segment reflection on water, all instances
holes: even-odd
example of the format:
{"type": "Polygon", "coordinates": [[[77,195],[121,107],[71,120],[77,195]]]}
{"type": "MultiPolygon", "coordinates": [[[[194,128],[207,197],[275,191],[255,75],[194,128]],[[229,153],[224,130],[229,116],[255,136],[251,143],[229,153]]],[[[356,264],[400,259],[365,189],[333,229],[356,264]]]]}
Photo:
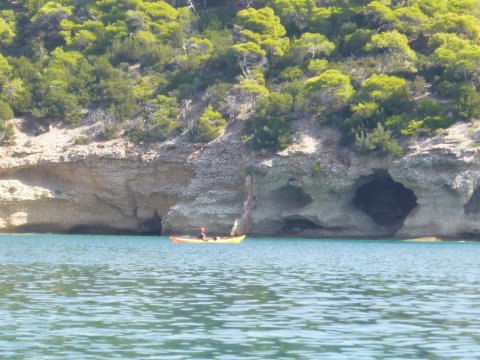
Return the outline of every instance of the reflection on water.
{"type": "Polygon", "coordinates": [[[352,359],[448,359],[475,358],[480,352],[480,243],[444,243],[426,244],[368,241],[339,241],[248,239],[239,245],[172,244],[165,238],[64,236],[4,236],[0,236],[0,358],[5,359],[352,359]]]}

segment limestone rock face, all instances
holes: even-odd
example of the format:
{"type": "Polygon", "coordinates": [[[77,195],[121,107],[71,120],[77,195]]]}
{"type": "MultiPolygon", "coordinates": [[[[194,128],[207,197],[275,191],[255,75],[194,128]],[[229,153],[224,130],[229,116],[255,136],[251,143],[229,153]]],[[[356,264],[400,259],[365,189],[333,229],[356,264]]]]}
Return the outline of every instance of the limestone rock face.
{"type": "Polygon", "coordinates": [[[122,140],[106,142],[96,142],[86,145],[74,145],[74,134],[54,128],[47,133],[34,137],[27,137],[21,133],[17,134],[17,146],[0,149],[0,231],[7,232],[138,233],[142,234],[181,233],[193,233],[203,224],[210,230],[223,233],[229,231],[234,220],[242,215],[244,176],[236,171],[241,168],[241,151],[243,145],[239,137],[233,133],[209,144],[191,144],[180,139],[149,147],[140,146],[136,147],[122,140]]]}
{"type": "Polygon", "coordinates": [[[475,124],[457,124],[441,135],[415,142],[401,159],[357,156],[351,149],[339,147],[339,135],[335,130],[301,122],[298,126],[293,145],[278,154],[263,157],[246,149],[240,138],[241,124],[232,124],[223,136],[207,144],[191,144],[182,136],[166,143],[146,146],[135,146],[122,140],[75,145],[75,137],[90,132],[90,128],[67,130],[53,127],[47,132],[33,137],[18,131],[16,146],[0,148],[0,232],[135,233],[142,234],[192,234],[201,226],[205,226],[209,234],[228,234],[235,220],[239,220],[237,231],[261,236],[276,235],[310,237],[480,237],[480,159],[479,155],[480,131],[475,124]]]}
{"type": "Polygon", "coordinates": [[[338,147],[339,134],[325,128],[320,132],[310,129],[301,129],[294,144],[276,157],[260,161],[257,166],[258,173],[254,180],[256,198],[253,228],[257,234],[285,233],[295,235],[321,237],[406,237],[432,236],[455,237],[477,237],[480,233],[480,161],[478,146],[480,131],[474,124],[458,124],[447,130],[447,134],[420,141],[411,146],[405,156],[399,159],[356,156],[350,151],[338,147]]]}

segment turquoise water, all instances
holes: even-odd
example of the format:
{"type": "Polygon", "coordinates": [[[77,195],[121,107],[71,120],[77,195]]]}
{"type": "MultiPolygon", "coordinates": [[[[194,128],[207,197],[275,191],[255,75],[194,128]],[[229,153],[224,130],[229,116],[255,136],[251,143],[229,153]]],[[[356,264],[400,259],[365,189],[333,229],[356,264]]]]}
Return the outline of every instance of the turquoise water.
{"type": "Polygon", "coordinates": [[[0,359],[469,359],[480,358],[480,243],[411,243],[387,241],[341,241],[274,239],[248,239],[238,245],[200,244],[173,244],[165,237],[144,237],[1,235],[0,240],[0,359]]]}

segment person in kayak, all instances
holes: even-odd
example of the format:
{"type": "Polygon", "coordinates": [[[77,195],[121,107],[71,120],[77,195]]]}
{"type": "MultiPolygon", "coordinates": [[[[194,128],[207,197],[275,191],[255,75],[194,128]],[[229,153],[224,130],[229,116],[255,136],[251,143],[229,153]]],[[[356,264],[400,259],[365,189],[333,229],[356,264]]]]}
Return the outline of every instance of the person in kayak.
{"type": "Polygon", "coordinates": [[[197,239],[200,239],[205,240],[207,238],[205,233],[205,229],[204,227],[200,227],[199,232],[197,235],[197,239]]]}

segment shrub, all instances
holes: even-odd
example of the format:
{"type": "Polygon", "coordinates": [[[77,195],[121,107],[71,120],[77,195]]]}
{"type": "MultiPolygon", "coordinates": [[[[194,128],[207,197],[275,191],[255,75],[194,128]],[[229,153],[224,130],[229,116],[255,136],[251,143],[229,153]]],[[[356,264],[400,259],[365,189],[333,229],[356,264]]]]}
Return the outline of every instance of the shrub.
{"type": "Polygon", "coordinates": [[[379,107],[377,103],[373,102],[368,102],[362,103],[355,104],[351,106],[351,116],[345,120],[345,128],[355,130],[360,128],[369,129],[374,128],[376,124],[384,118],[384,113],[379,107]]]}
{"type": "Polygon", "coordinates": [[[137,124],[137,125],[128,131],[128,139],[133,142],[137,143],[143,141],[145,141],[148,137],[148,132],[144,130],[144,129],[141,125],[137,124]]]}
{"type": "Polygon", "coordinates": [[[247,124],[247,134],[249,135],[243,138],[253,149],[260,150],[265,150],[263,152],[280,150],[289,146],[292,141],[290,134],[291,129],[282,116],[272,116],[268,116],[256,117],[247,124]]]}
{"type": "Polygon", "coordinates": [[[13,112],[6,102],[0,101],[0,142],[9,144],[14,142],[15,138],[15,131],[12,124],[7,124],[6,120],[13,118],[13,112]]]}
{"type": "Polygon", "coordinates": [[[384,122],[385,127],[393,132],[393,133],[398,134],[408,123],[410,119],[408,115],[404,113],[405,114],[394,115],[387,118],[384,122]]]}
{"type": "Polygon", "coordinates": [[[210,86],[206,89],[204,96],[201,100],[207,101],[218,109],[225,109],[225,99],[228,93],[232,86],[232,85],[227,83],[221,82],[222,83],[217,83],[210,86]]]}
{"type": "Polygon", "coordinates": [[[23,81],[20,78],[16,78],[3,84],[2,96],[8,103],[12,109],[16,112],[25,113],[29,112],[34,105],[32,101],[32,95],[29,89],[25,85],[23,81]]]}
{"type": "Polygon", "coordinates": [[[403,149],[399,145],[396,140],[392,138],[392,134],[391,131],[385,129],[382,124],[379,123],[373,131],[369,132],[363,132],[359,131],[356,135],[356,147],[359,152],[364,154],[369,153],[374,153],[380,155],[385,155],[392,154],[398,156],[403,155],[403,149]]]}
{"type": "Polygon", "coordinates": [[[75,145],[83,145],[88,143],[88,138],[85,136],[77,136],[74,141],[75,145]]]}
{"type": "Polygon", "coordinates": [[[5,144],[13,144],[15,141],[15,133],[13,124],[6,124],[5,120],[0,120],[0,143],[5,144]]]}
{"type": "Polygon", "coordinates": [[[132,117],[137,111],[137,107],[133,99],[133,97],[128,97],[130,98],[126,98],[124,102],[114,105],[111,107],[114,111],[114,114],[116,118],[120,120],[124,120],[132,117]]]}
{"type": "Polygon", "coordinates": [[[424,124],[430,129],[432,130],[436,130],[442,128],[447,128],[453,124],[454,120],[452,117],[447,116],[443,116],[437,115],[439,116],[428,116],[423,119],[424,124]]]}
{"type": "Polygon", "coordinates": [[[415,137],[422,134],[428,134],[429,130],[426,128],[423,120],[412,120],[399,132],[403,135],[409,136],[411,137],[415,137]]]}
{"type": "Polygon", "coordinates": [[[112,125],[108,125],[103,128],[101,133],[104,139],[108,141],[116,138],[120,135],[119,134],[118,126],[114,124],[110,124],[112,125]]]}
{"type": "Polygon", "coordinates": [[[301,68],[297,66],[290,66],[283,70],[279,76],[280,79],[284,81],[294,81],[300,79],[304,77],[304,74],[301,68]]]}
{"type": "Polygon", "coordinates": [[[201,142],[207,142],[211,141],[215,139],[219,136],[226,125],[226,121],[221,114],[213,109],[212,105],[208,105],[204,112],[195,122],[191,131],[192,138],[196,141],[201,142]]]}
{"type": "Polygon", "coordinates": [[[325,71],[329,68],[329,64],[327,60],[323,59],[313,59],[311,60],[310,60],[307,66],[307,70],[311,73],[315,75],[321,74],[321,73],[325,71]]]}
{"type": "Polygon", "coordinates": [[[420,117],[435,116],[441,115],[444,111],[444,109],[442,105],[436,101],[432,99],[423,99],[418,103],[417,108],[417,112],[420,117]]]}
{"type": "Polygon", "coordinates": [[[426,79],[420,76],[416,76],[413,80],[408,83],[409,88],[411,92],[414,96],[419,96],[424,95],[427,91],[427,84],[426,79]]]}
{"type": "Polygon", "coordinates": [[[330,69],[317,76],[312,77],[305,82],[305,89],[309,96],[310,104],[313,111],[322,111],[326,110],[331,111],[339,110],[341,108],[348,102],[354,93],[354,90],[351,84],[349,76],[344,74],[339,71],[334,69],[330,69]]]}
{"type": "Polygon", "coordinates": [[[155,99],[148,102],[145,108],[145,115],[147,120],[147,124],[144,130],[148,133],[143,137],[153,141],[162,141],[178,131],[183,126],[179,121],[180,110],[177,100],[163,95],[158,95],[155,99]]]}
{"type": "Polygon", "coordinates": [[[117,40],[112,44],[106,53],[110,60],[113,64],[117,65],[122,62],[134,63],[140,61],[144,58],[148,51],[147,47],[140,41],[133,38],[128,38],[121,41],[117,40]]]}
{"type": "Polygon", "coordinates": [[[435,89],[437,94],[441,96],[450,97],[457,97],[460,95],[461,91],[462,84],[445,80],[441,82],[437,85],[435,89]]]}
{"type": "Polygon", "coordinates": [[[476,91],[472,85],[465,85],[460,88],[460,92],[455,104],[455,109],[457,114],[461,117],[468,120],[473,119],[480,118],[480,93],[476,91]]]}
{"type": "Polygon", "coordinates": [[[428,116],[420,120],[412,120],[407,123],[400,131],[401,134],[413,137],[420,135],[428,135],[432,134],[435,130],[447,128],[453,124],[454,120],[452,117],[448,116],[436,115],[438,116],[428,116]]]}
{"type": "Polygon", "coordinates": [[[0,100],[0,121],[4,121],[13,118],[14,114],[12,110],[8,104],[0,100]]]}
{"type": "Polygon", "coordinates": [[[369,101],[378,103],[380,107],[384,110],[387,115],[399,114],[410,110],[411,106],[410,97],[406,82],[403,78],[385,75],[378,75],[374,74],[366,80],[361,86],[361,88],[356,97],[360,101],[369,101]]]}
{"type": "Polygon", "coordinates": [[[317,176],[321,174],[322,172],[322,167],[320,162],[315,160],[312,160],[311,163],[312,176],[317,176]]]}
{"type": "Polygon", "coordinates": [[[267,114],[272,115],[276,115],[278,116],[291,114],[290,113],[292,107],[293,99],[292,95],[285,93],[275,93],[271,92],[267,100],[263,101],[259,106],[258,113],[265,115],[267,114]]]}
{"type": "Polygon", "coordinates": [[[293,103],[293,96],[287,93],[270,93],[270,95],[262,99],[259,104],[255,117],[247,123],[245,140],[253,148],[258,150],[273,151],[284,149],[290,145],[292,140],[290,134],[291,129],[287,123],[287,119],[291,111],[293,103]]]}
{"type": "Polygon", "coordinates": [[[342,54],[347,55],[353,54],[354,55],[359,55],[365,52],[365,48],[366,44],[370,42],[372,35],[372,30],[357,29],[354,33],[347,35],[341,43],[339,49],[342,54]]]}

